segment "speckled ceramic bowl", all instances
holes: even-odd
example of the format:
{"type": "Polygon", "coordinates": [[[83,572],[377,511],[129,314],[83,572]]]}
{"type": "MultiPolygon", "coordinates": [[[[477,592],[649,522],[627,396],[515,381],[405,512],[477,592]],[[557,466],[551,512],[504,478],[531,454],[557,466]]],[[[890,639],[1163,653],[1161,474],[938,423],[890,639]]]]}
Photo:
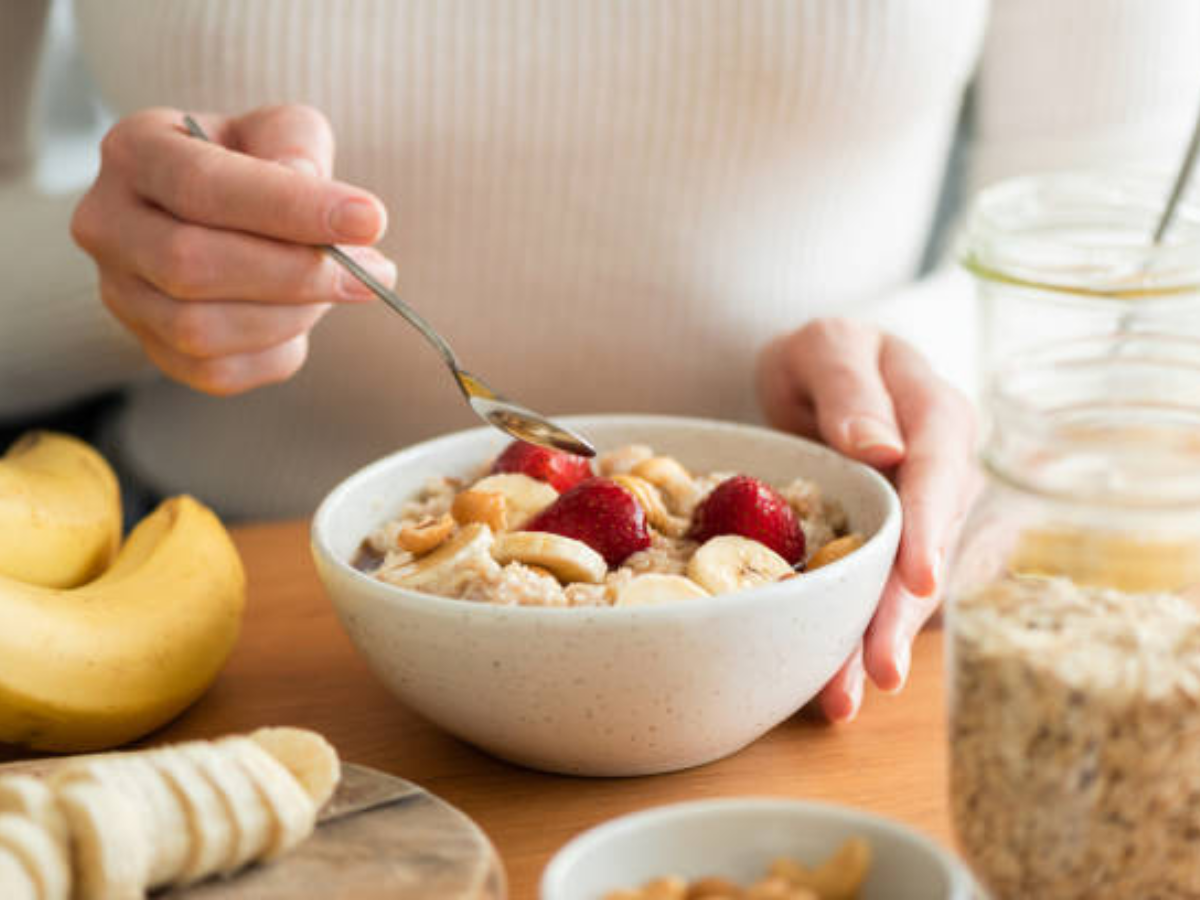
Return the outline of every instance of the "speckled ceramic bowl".
{"type": "Polygon", "coordinates": [[[560,850],[543,873],[540,900],[601,900],[609,890],[638,886],[653,878],[673,874],[692,880],[715,874],[746,885],[762,877],[772,860],[787,856],[813,867],[828,859],[845,840],[854,837],[865,839],[872,849],[872,862],[860,894],[861,900],[970,900],[977,895],[969,871],[950,854],[928,838],[902,824],[851,808],[790,800],[749,798],[700,801],[655,808],[609,821],[577,837],[560,850]]]}
{"type": "Polygon", "coordinates": [[[354,569],[350,563],[365,535],[390,517],[433,475],[465,475],[503,448],[507,439],[491,429],[472,430],[416,445],[365,467],[335,488],[318,509],[311,531],[317,569],[347,632],[381,680],[409,707],[457,736],[500,757],[538,769],[585,775],[635,775],[677,770],[711,761],[737,751],[801,708],[838,669],[864,631],[877,604],[896,550],[902,522],[898,498],[883,477],[818,445],[777,432],[738,424],[655,416],[597,416],[566,419],[603,449],[644,442],[699,472],[734,469],[780,485],[800,476],[811,478],[844,506],[853,529],[870,537],[856,553],[808,575],[747,592],[652,607],[567,609],[495,606],[436,597],[388,585],[354,569]]]}

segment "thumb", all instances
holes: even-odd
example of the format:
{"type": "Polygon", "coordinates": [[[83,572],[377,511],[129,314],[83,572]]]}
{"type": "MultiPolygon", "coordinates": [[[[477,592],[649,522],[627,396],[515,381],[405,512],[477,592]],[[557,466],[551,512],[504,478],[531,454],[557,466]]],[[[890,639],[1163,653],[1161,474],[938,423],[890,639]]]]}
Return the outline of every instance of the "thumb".
{"type": "Polygon", "coordinates": [[[334,136],[329,122],[321,112],[312,107],[298,104],[288,104],[257,109],[233,121],[233,139],[237,150],[261,159],[275,161],[314,176],[328,178],[332,176],[334,157],[334,136]]]}

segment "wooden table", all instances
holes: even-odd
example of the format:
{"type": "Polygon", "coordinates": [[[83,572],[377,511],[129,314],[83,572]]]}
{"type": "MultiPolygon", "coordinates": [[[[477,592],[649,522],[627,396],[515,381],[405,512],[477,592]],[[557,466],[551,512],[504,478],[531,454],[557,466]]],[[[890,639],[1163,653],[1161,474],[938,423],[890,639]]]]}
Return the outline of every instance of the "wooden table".
{"type": "Polygon", "coordinates": [[[371,674],[342,631],[316,577],[307,546],[307,523],[298,522],[236,528],[235,532],[249,575],[249,600],[242,638],[227,667],[212,689],[195,707],[152,739],[153,743],[241,731],[265,724],[292,724],[318,729],[351,761],[370,765],[418,783],[465,811],[490,835],[506,865],[513,900],[535,899],[539,875],[553,852],[575,834],[613,816],[654,805],[696,798],[749,795],[818,799],[869,809],[914,825],[949,846],[950,834],[946,792],[940,632],[927,632],[917,641],[910,686],[894,698],[869,689],[861,717],[851,725],[834,728],[798,715],[734,757],[682,773],[633,779],[601,780],[543,775],[499,762],[441,732],[400,705],[371,674]]]}

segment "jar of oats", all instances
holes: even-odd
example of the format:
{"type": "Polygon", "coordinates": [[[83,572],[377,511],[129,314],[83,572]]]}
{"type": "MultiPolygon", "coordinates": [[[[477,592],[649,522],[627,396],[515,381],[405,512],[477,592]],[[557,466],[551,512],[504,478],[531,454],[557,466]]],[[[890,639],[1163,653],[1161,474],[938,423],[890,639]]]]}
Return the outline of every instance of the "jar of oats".
{"type": "Polygon", "coordinates": [[[996,373],[990,389],[991,433],[984,456],[989,483],[965,531],[951,580],[946,622],[952,807],[960,848],[996,900],[1107,900],[1200,898],[1200,340],[1120,334],[1068,342],[1016,356],[996,373]]]}
{"type": "Polygon", "coordinates": [[[1171,226],[1160,243],[1151,241],[1175,173],[1121,170],[1086,172],[1065,172],[1017,178],[991,186],[977,195],[956,254],[961,264],[973,275],[977,289],[983,371],[989,374],[1013,352],[1044,342],[1121,331],[1200,334],[1200,193],[1194,190],[1179,204],[1171,226]]]}

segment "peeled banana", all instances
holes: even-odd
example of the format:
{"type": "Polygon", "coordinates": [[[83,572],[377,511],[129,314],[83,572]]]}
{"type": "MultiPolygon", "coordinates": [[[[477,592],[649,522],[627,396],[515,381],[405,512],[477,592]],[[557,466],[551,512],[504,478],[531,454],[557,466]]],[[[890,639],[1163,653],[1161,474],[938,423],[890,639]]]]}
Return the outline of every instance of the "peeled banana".
{"type": "Polygon", "coordinates": [[[94,580],[73,589],[45,587],[8,576],[0,579],[0,741],[51,751],[90,751],[126,743],[160,726],[191,704],[211,683],[230,654],[239,632],[246,580],[236,549],[217,517],[194,499],[182,495],[167,501],[135,528],[109,568],[94,580]]]}
{"type": "Polygon", "coordinates": [[[120,541],[122,522],[118,480],[104,459],[85,443],[69,436],[37,431],[17,440],[0,459],[0,575],[22,582],[54,588],[73,588],[99,575],[113,559],[120,541]]]}

